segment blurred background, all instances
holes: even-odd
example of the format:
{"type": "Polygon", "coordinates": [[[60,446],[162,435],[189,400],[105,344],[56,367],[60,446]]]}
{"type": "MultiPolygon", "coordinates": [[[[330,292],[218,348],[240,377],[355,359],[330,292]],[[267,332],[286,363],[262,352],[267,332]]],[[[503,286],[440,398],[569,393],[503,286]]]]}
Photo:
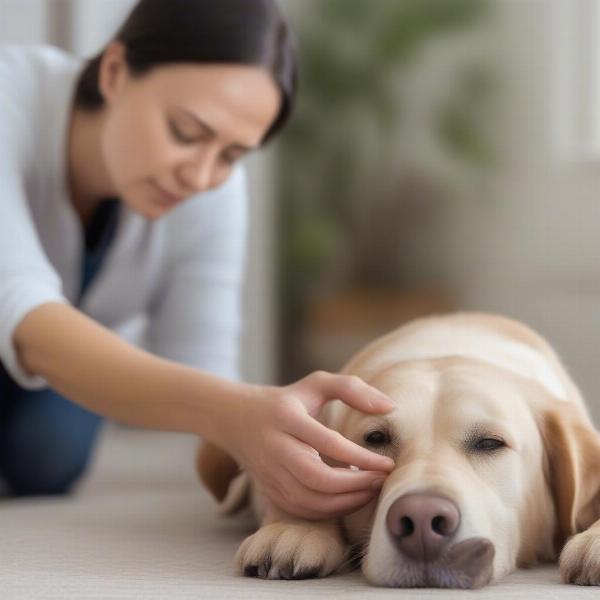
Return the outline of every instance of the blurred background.
{"type": "MultiPolygon", "coordinates": [[[[419,315],[457,310],[496,311],[523,320],[543,333],[555,346],[587,398],[595,418],[600,424],[600,375],[595,352],[600,346],[600,238],[597,231],[600,215],[600,0],[281,0],[296,34],[301,64],[300,93],[295,120],[283,136],[266,151],[248,160],[251,185],[251,232],[243,361],[244,378],[257,382],[288,382],[315,369],[337,370],[363,344],[419,315]]],[[[0,0],[0,43],[52,43],[83,57],[91,56],[110,38],[134,2],[130,0],[0,0]]]]}

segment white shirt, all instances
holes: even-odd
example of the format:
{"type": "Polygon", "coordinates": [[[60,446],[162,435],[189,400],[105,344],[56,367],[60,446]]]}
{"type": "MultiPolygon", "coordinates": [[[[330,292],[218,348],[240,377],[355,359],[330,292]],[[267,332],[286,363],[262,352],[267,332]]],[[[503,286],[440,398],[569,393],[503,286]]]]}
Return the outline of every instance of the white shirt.
{"type": "MultiPolygon", "coordinates": [[[[227,377],[237,378],[241,325],[241,293],[244,274],[247,208],[244,170],[237,166],[227,181],[217,189],[195,196],[153,223],[122,205],[116,233],[102,266],[77,308],[126,339],[132,317],[146,315],[148,324],[143,346],[158,355],[227,377]]],[[[16,357],[12,334],[29,311],[51,300],[75,304],[81,281],[84,234],[82,225],[68,197],[66,162],[68,119],[75,83],[83,63],[58,49],[47,46],[0,46],[0,360],[12,377],[22,386],[33,390],[47,385],[43,378],[28,376],[16,357]]]]}

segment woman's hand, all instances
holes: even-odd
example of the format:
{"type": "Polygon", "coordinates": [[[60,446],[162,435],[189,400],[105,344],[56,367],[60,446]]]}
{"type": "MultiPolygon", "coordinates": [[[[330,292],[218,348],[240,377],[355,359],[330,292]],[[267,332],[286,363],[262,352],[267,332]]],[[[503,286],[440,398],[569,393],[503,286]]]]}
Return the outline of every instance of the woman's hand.
{"type": "Polygon", "coordinates": [[[221,441],[242,467],[249,472],[262,491],[278,506],[290,514],[309,519],[325,519],[353,512],[374,498],[378,493],[384,479],[394,466],[394,461],[359,446],[318,422],[315,418],[325,403],[333,399],[339,399],[356,409],[366,413],[385,413],[393,408],[393,403],[386,396],[357,377],[316,372],[287,387],[254,387],[256,395],[239,406],[235,417],[230,419],[221,441]],[[319,452],[344,464],[359,466],[359,471],[329,466],[320,459],[319,452]]]}

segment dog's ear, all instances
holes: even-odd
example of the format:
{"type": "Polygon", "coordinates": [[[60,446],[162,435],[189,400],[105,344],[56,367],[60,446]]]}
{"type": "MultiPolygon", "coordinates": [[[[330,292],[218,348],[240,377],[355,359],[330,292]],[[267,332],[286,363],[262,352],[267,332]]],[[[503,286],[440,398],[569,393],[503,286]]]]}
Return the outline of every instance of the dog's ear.
{"type": "Polygon", "coordinates": [[[228,453],[216,445],[209,442],[202,442],[198,450],[196,460],[196,469],[201,480],[219,503],[221,514],[233,514],[245,508],[250,503],[250,484],[249,479],[245,473],[241,472],[237,463],[228,453]]]}
{"type": "Polygon", "coordinates": [[[558,410],[553,407],[542,414],[540,426],[546,457],[546,475],[555,503],[557,518],[557,529],[555,537],[555,548],[559,551],[569,537],[587,528],[600,517],[600,434],[579,414],[575,408],[558,410]]]}

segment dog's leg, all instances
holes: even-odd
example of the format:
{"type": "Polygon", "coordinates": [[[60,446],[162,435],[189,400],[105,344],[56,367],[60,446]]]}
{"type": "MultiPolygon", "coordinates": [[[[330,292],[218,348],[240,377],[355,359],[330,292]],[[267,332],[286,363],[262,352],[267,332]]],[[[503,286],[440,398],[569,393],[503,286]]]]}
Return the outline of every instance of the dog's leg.
{"type": "Polygon", "coordinates": [[[562,551],[560,557],[560,568],[561,576],[564,582],[582,585],[600,585],[600,520],[598,520],[591,527],[569,539],[562,551]]]}
{"type": "Polygon", "coordinates": [[[236,555],[236,564],[243,575],[271,579],[300,579],[326,576],[342,569],[346,562],[346,545],[343,539],[339,520],[311,521],[294,517],[274,507],[263,497],[261,528],[242,543],[236,555]]]}

